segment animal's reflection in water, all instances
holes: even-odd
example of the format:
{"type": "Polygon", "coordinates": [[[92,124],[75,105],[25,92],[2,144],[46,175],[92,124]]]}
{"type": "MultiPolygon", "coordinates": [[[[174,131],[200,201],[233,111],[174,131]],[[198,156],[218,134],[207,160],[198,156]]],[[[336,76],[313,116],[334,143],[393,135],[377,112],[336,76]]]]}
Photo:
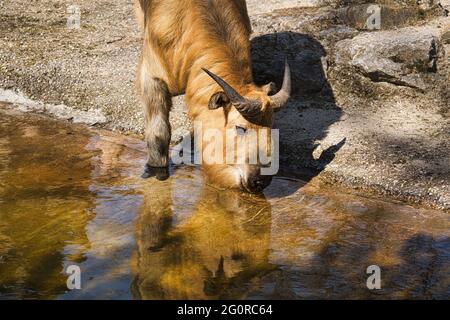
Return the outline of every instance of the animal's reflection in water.
{"type": "Polygon", "coordinates": [[[244,298],[261,277],[275,268],[268,263],[271,213],[270,205],[265,199],[247,195],[232,191],[218,191],[206,186],[199,191],[200,196],[195,203],[191,203],[191,211],[186,214],[178,214],[170,186],[164,190],[147,190],[143,207],[137,225],[137,246],[135,278],[132,285],[132,290],[135,298],[148,299],[189,299],[244,298]]]}

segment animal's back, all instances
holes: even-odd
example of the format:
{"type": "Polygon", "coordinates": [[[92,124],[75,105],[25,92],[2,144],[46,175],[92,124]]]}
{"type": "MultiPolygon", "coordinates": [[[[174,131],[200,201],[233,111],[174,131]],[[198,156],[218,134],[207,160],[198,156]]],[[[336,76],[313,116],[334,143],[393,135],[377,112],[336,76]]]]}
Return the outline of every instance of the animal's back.
{"type": "Polygon", "coordinates": [[[249,38],[251,31],[250,21],[247,12],[245,0],[135,0],[138,19],[146,39],[164,62],[164,68],[168,74],[168,81],[175,91],[183,90],[188,81],[189,75],[196,62],[200,63],[204,67],[213,64],[228,63],[228,68],[237,69],[249,69],[249,38]]]}
{"type": "MultiPolygon", "coordinates": [[[[189,14],[191,10],[199,9],[203,9],[205,14],[211,13],[211,9],[215,11],[215,9],[219,11],[225,12],[224,9],[231,6],[236,8],[241,16],[241,18],[244,23],[248,33],[251,33],[251,26],[247,11],[246,2],[245,0],[134,0],[137,18],[141,30],[144,30],[146,20],[145,16],[163,15],[175,17],[173,14],[174,11],[180,13],[183,11],[188,14],[189,14]],[[166,12],[160,12],[166,10],[166,12]]],[[[172,21],[178,23],[181,21],[172,21]]],[[[179,14],[176,18],[180,18],[179,14]]]]}

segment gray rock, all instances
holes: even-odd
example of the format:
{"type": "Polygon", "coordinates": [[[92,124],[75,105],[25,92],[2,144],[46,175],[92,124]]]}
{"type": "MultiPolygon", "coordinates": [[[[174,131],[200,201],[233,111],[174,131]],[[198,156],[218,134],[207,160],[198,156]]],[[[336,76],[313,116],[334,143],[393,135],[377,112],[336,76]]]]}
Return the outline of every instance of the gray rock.
{"type": "Polygon", "coordinates": [[[270,12],[276,10],[297,7],[316,7],[321,6],[326,4],[326,0],[247,0],[247,5],[249,14],[252,15],[270,12]]]}
{"type": "Polygon", "coordinates": [[[351,66],[353,70],[367,77],[376,82],[388,82],[399,85],[425,90],[426,84],[424,75],[436,73],[437,67],[437,60],[440,50],[439,33],[438,29],[425,27],[421,28],[407,28],[396,31],[391,31],[372,33],[363,33],[352,39],[348,39],[341,41],[336,44],[336,64],[351,66]]]}
{"type": "Polygon", "coordinates": [[[394,29],[415,24],[425,19],[426,17],[423,12],[423,10],[418,7],[414,6],[405,7],[391,6],[369,3],[370,4],[352,5],[347,7],[339,8],[337,11],[339,20],[346,25],[362,30],[383,30],[394,29]]]}
{"type": "Polygon", "coordinates": [[[436,6],[440,3],[440,0],[417,0],[417,3],[420,8],[424,10],[428,10],[436,6]]]}

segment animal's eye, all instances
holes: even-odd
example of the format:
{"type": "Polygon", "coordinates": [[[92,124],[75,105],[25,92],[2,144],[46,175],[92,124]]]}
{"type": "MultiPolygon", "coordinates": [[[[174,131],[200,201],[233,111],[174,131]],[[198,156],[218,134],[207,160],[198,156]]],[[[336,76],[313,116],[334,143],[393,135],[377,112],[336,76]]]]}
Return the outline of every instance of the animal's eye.
{"type": "Polygon", "coordinates": [[[247,128],[242,127],[240,126],[236,126],[236,129],[237,135],[241,135],[239,136],[245,135],[246,131],[247,133],[247,128]]]}

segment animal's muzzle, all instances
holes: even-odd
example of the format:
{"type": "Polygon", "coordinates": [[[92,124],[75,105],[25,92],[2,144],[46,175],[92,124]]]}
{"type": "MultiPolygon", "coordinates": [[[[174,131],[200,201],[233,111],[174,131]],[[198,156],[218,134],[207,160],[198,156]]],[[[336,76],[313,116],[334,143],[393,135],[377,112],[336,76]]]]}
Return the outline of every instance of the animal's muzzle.
{"type": "Polygon", "coordinates": [[[242,181],[243,186],[248,192],[253,193],[261,193],[265,188],[269,186],[272,180],[272,176],[270,175],[261,175],[261,173],[260,168],[256,167],[252,167],[247,176],[247,178],[242,181]]]}
{"type": "Polygon", "coordinates": [[[272,176],[256,176],[248,178],[247,181],[247,190],[253,193],[260,193],[268,186],[269,186],[272,180],[272,176]]]}

